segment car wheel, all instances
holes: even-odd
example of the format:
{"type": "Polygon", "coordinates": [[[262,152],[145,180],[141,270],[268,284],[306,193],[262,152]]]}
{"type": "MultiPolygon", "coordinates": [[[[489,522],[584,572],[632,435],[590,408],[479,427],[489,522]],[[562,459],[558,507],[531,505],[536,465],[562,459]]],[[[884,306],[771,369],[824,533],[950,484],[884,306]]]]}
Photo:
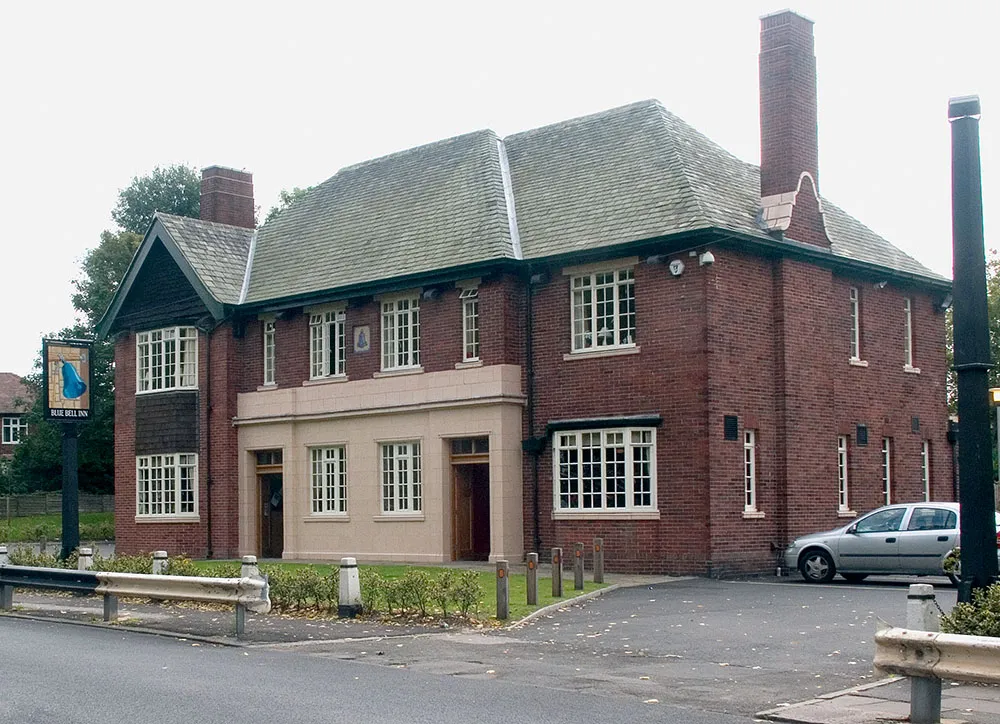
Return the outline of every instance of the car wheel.
{"type": "Polygon", "coordinates": [[[866,579],[869,574],[849,573],[841,573],[842,577],[849,582],[854,583],[858,583],[866,579]]]}
{"type": "Polygon", "coordinates": [[[820,583],[826,583],[833,579],[836,573],[835,566],[829,554],[821,549],[813,549],[805,552],[800,559],[799,570],[805,580],[809,582],[820,583]]]}

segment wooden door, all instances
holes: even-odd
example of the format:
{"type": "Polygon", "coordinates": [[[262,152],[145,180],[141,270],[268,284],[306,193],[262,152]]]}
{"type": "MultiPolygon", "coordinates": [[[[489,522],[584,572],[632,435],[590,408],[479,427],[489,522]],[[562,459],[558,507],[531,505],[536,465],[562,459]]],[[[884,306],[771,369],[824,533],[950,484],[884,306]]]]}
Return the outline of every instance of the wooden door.
{"type": "Polygon", "coordinates": [[[282,476],[279,472],[259,475],[260,489],[261,531],[260,529],[261,553],[261,558],[281,558],[283,550],[283,495],[282,476]]]}

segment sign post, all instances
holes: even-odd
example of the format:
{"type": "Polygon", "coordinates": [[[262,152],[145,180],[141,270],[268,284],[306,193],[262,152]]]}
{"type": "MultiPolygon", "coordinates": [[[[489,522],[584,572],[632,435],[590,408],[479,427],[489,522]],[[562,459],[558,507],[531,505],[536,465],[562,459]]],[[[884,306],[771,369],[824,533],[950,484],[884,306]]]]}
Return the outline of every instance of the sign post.
{"type": "Polygon", "coordinates": [[[79,545],[79,496],[78,473],[78,432],[77,423],[89,420],[91,413],[91,368],[92,342],[88,340],[43,339],[42,357],[43,361],[44,418],[51,421],[61,423],[63,432],[62,449],[63,468],[62,479],[62,544],[60,559],[66,559],[79,545]]]}

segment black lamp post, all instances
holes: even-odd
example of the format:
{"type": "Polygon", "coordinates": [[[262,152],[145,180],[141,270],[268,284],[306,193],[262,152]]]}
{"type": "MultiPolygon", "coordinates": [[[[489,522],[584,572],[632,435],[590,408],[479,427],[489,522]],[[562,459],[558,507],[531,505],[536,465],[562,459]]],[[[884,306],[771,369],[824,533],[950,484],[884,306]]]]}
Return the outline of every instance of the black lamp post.
{"type": "Polygon", "coordinates": [[[998,574],[994,516],[994,500],[988,383],[988,372],[991,366],[989,342],[979,136],[980,101],[977,95],[950,99],[948,113],[952,132],[952,194],[954,289],[954,357],[958,386],[958,462],[960,477],[962,580],[959,589],[959,601],[970,602],[973,590],[987,587],[996,581],[998,574]]]}

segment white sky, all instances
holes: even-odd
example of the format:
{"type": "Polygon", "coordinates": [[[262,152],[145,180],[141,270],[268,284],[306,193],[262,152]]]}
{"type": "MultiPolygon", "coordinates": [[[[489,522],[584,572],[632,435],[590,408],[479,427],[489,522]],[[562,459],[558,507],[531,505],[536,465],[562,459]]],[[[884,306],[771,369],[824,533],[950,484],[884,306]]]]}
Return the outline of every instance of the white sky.
{"type": "MultiPolygon", "coordinates": [[[[262,214],[276,203],[280,189],[316,184],[351,163],[485,127],[504,135],[652,97],[745,161],[759,162],[758,80],[759,16],[787,6],[753,0],[631,3],[584,0],[563,4],[510,0],[500,3],[228,2],[114,3],[10,3],[0,14],[0,198],[2,202],[0,371],[30,373],[42,336],[72,323],[71,284],[83,255],[113,223],[109,217],[119,189],[161,164],[225,165],[252,171],[262,214]]],[[[1000,104],[1000,59],[997,36],[1000,2],[880,2],[798,0],[791,8],[814,20],[818,63],[820,184],[823,194],[936,272],[951,276],[949,96],[978,93],[985,108],[981,128],[987,249],[997,222],[1000,104]]]]}

